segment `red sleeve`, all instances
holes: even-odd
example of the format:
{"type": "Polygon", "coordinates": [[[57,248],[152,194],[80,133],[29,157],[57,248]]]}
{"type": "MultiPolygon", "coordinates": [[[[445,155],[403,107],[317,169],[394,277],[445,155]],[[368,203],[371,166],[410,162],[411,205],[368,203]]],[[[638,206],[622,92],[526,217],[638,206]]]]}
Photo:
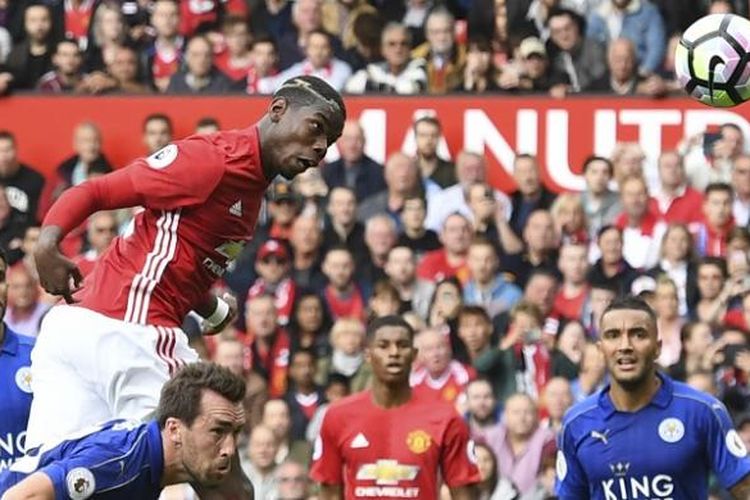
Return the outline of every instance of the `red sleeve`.
{"type": "Polygon", "coordinates": [[[323,419],[319,436],[315,440],[312,459],[313,461],[310,473],[311,479],[319,483],[333,485],[338,485],[343,484],[342,470],[343,468],[343,462],[335,435],[334,428],[337,426],[331,422],[332,418],[329,407],[323,419]]]}
{"type": "Polygon", "coordinates": [[[449,487],[458,487],[478,483],[480,479],[479,472],[476,463],[476,457],[474,447],[474,443],[470,438],[467,425],[456,413],[447,425],[441,459],[441,467],[442,475],[449,487]]]}

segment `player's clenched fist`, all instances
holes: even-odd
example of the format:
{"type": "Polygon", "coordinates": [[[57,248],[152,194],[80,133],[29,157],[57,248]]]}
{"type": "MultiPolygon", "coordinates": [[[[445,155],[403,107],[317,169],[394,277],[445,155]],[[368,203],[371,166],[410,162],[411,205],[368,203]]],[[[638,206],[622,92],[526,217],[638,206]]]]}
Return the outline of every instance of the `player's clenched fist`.
{"type": "Polygon", "coordinates": [[[37,244],[34,249],[34,257],[41,284],[48,293],[63,296],[67,303],[74,303],[72,294],[78,291],[83,280],[82,274],[76,265],[60,253],[58,247],[61,231],[57,226],[47,226],[42,230],[37,244]]]}

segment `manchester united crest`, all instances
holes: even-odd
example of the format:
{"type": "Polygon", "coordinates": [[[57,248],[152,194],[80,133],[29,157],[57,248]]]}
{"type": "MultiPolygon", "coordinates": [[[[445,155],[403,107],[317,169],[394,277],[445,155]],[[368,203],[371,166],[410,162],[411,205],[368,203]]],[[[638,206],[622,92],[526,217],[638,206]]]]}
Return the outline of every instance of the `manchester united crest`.
{"type": "Polygon", "coordinates": [[[430,447],[432,443],[432,438],[428,433],[422,430],[415,430],[408,434],[406,441],[409,450],[416,454],[421,454],[427,451],[430,447]]]}

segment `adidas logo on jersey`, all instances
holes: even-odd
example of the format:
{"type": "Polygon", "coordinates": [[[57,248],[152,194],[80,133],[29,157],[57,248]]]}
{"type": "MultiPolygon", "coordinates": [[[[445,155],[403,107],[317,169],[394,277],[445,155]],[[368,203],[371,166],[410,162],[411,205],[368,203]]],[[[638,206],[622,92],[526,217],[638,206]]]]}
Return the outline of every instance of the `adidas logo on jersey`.
{"type": "Polygon", "coordinates": [[[361,433],[360,433],[352,440],[351,444],[351,448],[354,449],[358,449],[365,448],[369,446],[369,443],[365,436],[361,433]]]}
{"type": "Polygon", "coordinates": [[[238,217],[242,217],[242,204],[241,200],[239,200],[233,204],[229,209],[229,213],[233,215],[238,217]]]}

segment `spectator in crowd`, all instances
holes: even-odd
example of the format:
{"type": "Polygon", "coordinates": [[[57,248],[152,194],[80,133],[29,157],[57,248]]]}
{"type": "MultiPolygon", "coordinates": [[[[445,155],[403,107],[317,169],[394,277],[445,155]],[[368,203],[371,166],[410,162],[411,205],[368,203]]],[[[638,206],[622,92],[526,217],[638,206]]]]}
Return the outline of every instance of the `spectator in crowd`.
{"type": "Polygon", "coordinates": [[[524,93],[549,93],[551,97],[564,98],[570,85],[570,80],[567,74],[552,66],[545,47],[541,40],[535,37],[528,37],[522,41],[518,49],[518,56],[516,64],[506,64],[498,81],[501,90],[524,93]]]}
{"type": "Polygon", "coordinates": [[[616,297],[621,295],[618,284],[605,280],[601,281],[590,281],[591,290],[590,291],[589,300],[585,305],[581,317],[581,321],[589,339],[599,339],[599,329],[601,317],[606,308],[616,297]]]}
{"type": "MultiPolygon", "coordinates": [[[[310,33],[314,31],[323,29],[322,18],[322,0],[303,0],[292,3],[291,20],[291,29],[287,30],[279,39],[279,63],[280,69],[284,70],[305,58],[305,51],[310,33]]],[[[337,38],[336,41],[331,40],[335,53],[340,52],[340,42],[337,38]]]]}
{"type": "Polygon", "coordinates": [[[567,9],[556,9],[548,16],[548,25],[550,32],[550,55],[553,68],[566,74],[570,81],[570,91],[575,92],[586,90],[595,81],[604,76],[607,70],[606,65],[605,50],[599,42],[584,36],[584,30],[585,20],[577,13],[567,9]]]}
{"type": "Polygon", "coordinates": [[[436,285],[430,301],[427,324],[432,327],[440,327],[449,332],[452,336],[452,347],[455,348],[457,343],[453,340],[457,323],[457,319],[462,305],[462,288],[460,283],[456,277],[450,277],[439,281],[436,285]]]}
{"type": "Polygon", "coordinates": [[[621,229],[611,224],[600,228],[597,240],[597,244],[602,256],[595,262],[589,270],[587,279],[588,283],[607,284],[622,294],[629,292],[633,281],[638,275],[637,271],[630,265],[623,255],[623,237],[621,229]]]}
{"type": "Polygon", "coordinates": [[[580,196],[588,224],[589,238],[594,241],[600,228],[613,223],[617,215],[621,211],[619,196],[608,188],[614,176],[614,168],[612,162],[606,158],[594,156],[589,156],[583,163],[583,173],[586,185],[580,196]]]}
{"type": "Polygon", "coordinates": [[[414,250],[405,245],[397,244],[388,253],[384,267],[385,273],[391,284],[395,287],[399,294],[401,303],[401,310],[406,311],[413,311],[423,318],[427,317],[430,299],[435,286],[429,281],[418,278],[416,274],[417,262],[414,250]]]}
{"type": "Polygon", "coordinates": [[[7,327],[18,334],[33,337],[37,336],[41,319],[51,306],[40,301],[39,284],[29,270],[22,265],[12,267],[8,272],[7,281],[7,311],[4,318],[7,327]]]}
{"type": "Polygon", "coordinates": [[[334,320],[344,317],[356,318],[364,321],[366,305],[365,298],[360,288],[355,282],[355,263],[352,254],[345,246],[332,247],[327,251],[323,260],[322,269],[328,281],[323,293],[326,305],[334,320]]]}
{"type": "Polygon", "coordinates": [[[279,444],[278,451],[275,457],[275,462],[280,463],[288,459],[306,461],[309,454],[309,449],[308,444],[304,442],[291,440],[291,420],[289,408],[285,400],[273,398],[267,401],[263,407],[262,413],[261,424],[271,429],[279,444]]]}
{"type": "Polygon", "coordinates": [[[641,176],[629,176],[620,185],[621,202],[623,211],[615,220],[615,226],[622,231],[623,241],[623,256],[630,265],[637,269],[646,270],[656,265],[659,259],[659,252],[666,225],[649,205],[649,197],[647,183],[641,176]]]}
{"type": "Polygon", "coordinates": [[[473,365],[476,360],[491,348],[490,343],[490,339],[493,332],[491,319],[486,310],[482,306],[463,305],[458,312],[457,325],[457,336],[461,343],[462,350],[456,353],[456,358],[460,360],[473,365]]]}
{"type": "Polygon", "coordinates": [[[53,68],[52,70],[42,75],[36,84],[36,88],[40,91],[54,93],[68,93],[80,90],[83,78],[82,67],[83,61],[81,52],[76,41],[71,39],[63,39],[57,43],[51,59],[53,68]]]}
{"type": "Polygon", "coordinates": [[[251,65],[248,69],[245,81],[245,92],[248,94],[269,94],[273,92],[277,73],[278,75],[278,50],[277,45],[274,39],[265,36],[261,36],[254,39],[251,46],[251,65]]]}
{"type": "Polygon", "coordinates": [[[347,83],[345,90],[350,93],[359,94],[371,92],[394,94],[417,94],[425,91],[427,87],[427,77],[424,60],[410,58],[411,37],[408,29],[400,23],[389,23],[384,28],[381,35],[381,51],[385,61],[368,64],[366,68],[355,73],[347,83]]]}
{"type": "Polygon", "coordinates": [[[657,317],[657,324],[661,346],[661,351],[657,361],[661,367],[668,368],[676,363],[679,359],[682,347],[680,337],[680,333],[685,321],[679,315],[679,303],[678,290],[676,284],[666,276],[662,276],[657,280],[656,285],[654,303],[654,311],[657,317]]]}
{"type": "MultiPolygon", "coordinates": [[[[542,339],[550,349],[553,344],[553,340],[557,336],[561,321],[554,311],[554,301],[559,284],[559,277],[557,271],[542,268],[531,272],[523,292],[523,300],[536,306],[540,311],[543,318],[542,339]]],[[[502,313],[493,318],[493,326],[495,334],[504,335],[509,327],[510,313],[502,313]]]]}
{"type": "Polygon", "coordinates": [[[288,31],[292,27],[291,20],[292,3],[285,0],[265,0],[255,5],[250,18],[250,26],[252,34],[258,34],[264,37],[278,39],[288,31]]]}
{"type": "Polygon", "coordinates": [[[42,76],[53,69],[52,62],[52,53],[54,49],[52,31],[52,22],[50,9],[46,4],[38,3],[27,3],[24,12],[24,23],[25,39],[21,42],[14,46],[8,57],[6,64],[12,76],[12,85],[14,89],[25,90],[33,89],[42,76]]]}
{"type": "Polygon", "coordinates": [[[315,385],[316,359],[312,350],[300,349],[290,353],[289,371],[290,386],[285,397],[289,409],[292,423],[291,432],[291,439],[295,441],[305,440],[305,433],[307,426],[316,410],[326,400],[321,386],[315,385]]]}
{"type": "Polygon", "coordinates": [[[510,201],[503,193],[499,193],[488,184],[480,181],[472,183],[467,192],[467,200],[469,208],[469,216],[472,220],[475,235],[483,237],[492,242],[501,256],[523,252],[523,242],[515,233],[509,224],[510,212],[510,201]]]}
{"type": "Polygon", "coordinates": [[[466,397],[466,418],[472,438],[476,441],[486,441],[488,435],[496,429],[500,423],[501,412],[494,394],[490,381],[486,378],[478,377],[468,383],[465,389],[466,397]]]}
{"type": "Polygon", "coordinates": [[[659,175],[659,187],[654,194],[653,198],[657,205],[659,212],[666,222],[688,224],[700,221],[700,210],[703,200],[702,194],[688,185],[682,156],[676,151],[663,151],[660,155],[657,162],[659,175]]]}
{"type": "Polygon", "coordinates": [[[605,386],[607,373],[605,360],[603,355],[597,346],[592,343],[587,343],[583,351],[580,366],[579,377],[571,382],[571,390],[573,395],[574,403],[579,403],[605,386]]]}
{"type": "Polygon", "coordinates": [[[569,381],[562,377],[553,377],[546,385],[540,398],[540,404],[542,411],[547,415],[541,422],[541,426],[553,431],[556,435],[561,431],[563,417],[567,411],[573,404],[573,398],[569,381]]]}
{"type": "Polygon", "coordinates": [[[464,66],[463,85],[460,90],[469,93],[483,94],[499,90],[497,79],[498,76],[496,67],[492,63],[492,50],[489,40],[482,38],[475,38],[469,41],[466,53],[466,62],[464,66]]]}
{"type": "Polygon", "coordinates": [[[663,20],[657,7],[648,1],[632,0],[603,0],[597,9],[589,14],[587,26],[587,36],[603,44],[614,44],[617,39],[621,37],[632,42],[639,62],[638,74],[649,75],[655,72],[660,66],[663,60],[666,48],[666,35],[663,20]]]}
{"type": "Polygon", "coordinates": [[[427,253],[419,264],[417,270],[418,276],[423,279],[436,282],[448,277],[456,276],[462,281],[466,281],[467,275],[466,260],[472,236],[471,226],[467,218],[459,214],[454,214],[445,219],[439,238],[444,247],[427,253]]]}
{"type": "Polygon", "coordinates": [[[442,134],[441,124],[437,118],[430,116],[425,116],[416,120],[413,126],[416,143],[416,159],[428,198],[431,199],[431,193],[441,190],[456,184],[455,165],[451,162],[439,157],[437,150],[442,134]]]}
{"type": "Polygon", "coordinates": [[[392,218],[385,214],[377,214],[367,221],[365,227],[365,243],[368,250],[367,258],[360,262],[355,263],[357,267],[357,276],[360,282],[363,287],[370,287],[377,282],[386,278],[384,267],[388,254],[397,241],[397,228],[392,218]]]}
{"type": "Polygon", "coordinates": [[[335,246],[343,245],[350,249],[355,258],[358,263],[368,254],[364,239],[365,228],[363,224],[356,219],[357,203],[354,190],[341,186],[332,188],[329,193],[327,210],[328,216],[323,232],[323,248],[326,250],[335,246]]]}
{"type": "Polygon", "coordinates": [[[90,31],[92,35],[86,46],[86,51],[84,57],[84,71],[88,73],[103,71],[111,65],[116,49],[129,43],[126,23],[119,3],[104,1],[96,9],[93,16],[90,31]]]}
{"type": "Polygon", "coordinates": [[[220,338],[217,343],[215,352],[211,360],[219,365],[227,368],[235,374],[245,379],[246,375],[246,370],[244,369],[243,352],[244,348],[241,342],[234,338],[220,338]]]}
{"type": "Polygon", "coordinates": [[[685,225],[679,224],[673,224],[668,227],[663,238],[659,263],[647,273],[655,278],[662,274],[666,275],[677,286],[678,294],[678,312],[681,317],[687,316],[688,310],[692,309],[697,300],[697,274],[693,256],[692,236],[685,225]]]}
{"type": "Polygon", "coordinates": [[[316,168],[311,168],[296,176],[291,183],[293,190],[302,198],[302,206],[301,213],[308,215],[315,215],[322,218],[325,212],[325,208],[328,195],[329,189],[324,180],[320,170],[316,168]]]}
{"type": "Polygon", "coordinates": [[[64,161],[57,168],[58,183],[53,192],[53,199],[57,198],[67,188],[78,185],[87,180],[91,172],[103,174],[111,172],[112,168],[106,157],[102,152],[102,143],[101,133],[97,125],[92,122],[84,122],[76,126],[73,135],[73,147],[75,154],[64,161]]]}
{"type": "Polygon", "coordinates": [[[527,219],[522,235],[522,240],[524,244],[523,252],[504,257],[503,270],[512,275],[517,286],[525,287],[531,273],[537,270],[543,269],[557,273],[557,262],[558,258],[556,248],[557,244],[555,236],[554,224],[551,214],[546,209],[537,209],[532,212],[527,219]]]}
{"type": "Polygon", "coordinates": [[[291,278],[291,257],[285,241],[274,239],[268,239],[261,246],[257,254],[255,269],[258,277],[248,291],[248,299],[263,294],[269,294],[274,297],[277,314],[277,320],[280,326],[286,326],[289,322],[298,287],[291,278]]]}
{"type": "Polygon", "coordinates": [[[259,425],[254,427],[250,433],[247,449],[247,459],[242,465],[243,472],[252,482],[254,489],[254,494],[260,498],[269,498],[275,487],[275,474],[277,467],[276,455],[279,449],[279,442],[271,429],[263,425],[259,425]]]}
{"type": "MultiPolygon", "coordinates": [[[[147,116],[143,123],[143,140],[148,155],[155,153],[170,143],[173,138],[173,127],[171,119],[166,115],[159,113],[147,116]]],[[[160,0],[161,3],[166,0],[160,0]]]]}
{"type": "Polygon", "coordinates": [[[550,208],[550,213],[552,217],[555,230],[555,238],[558,245],[573,242],[578,242],[585,243],[589,241],[587,229],[587,223],[583,206],[580,195],[572,193],[561,193],[556,199],[550,208]]]}
{"type": "Polygon", "coordinates": [[[341,158],[326,165],[322,170],[323,176],[330,190],[336,187],[346,187],[354,191],[357,200],[361,201],[371,196],[386,190],[386,185],[384,177],[383,166],[365,154],[365,137],[363,128],[357,120],[347,120],[344,125],[341,136],[337,142],[337,145],[341,158]]]}
{"type": "Polygon", "coordinates": [[[517,235],[521,236],[528,218],[533,211],[539,209],[549,209],[555,198],[554,194],[549,191],[542,185],[538,162],[534,156],[527,154],[519,154],[514,158],[513,169],[513,177],[518,188],[511,193],[512,213],[509,223],[517,235]]]}
{"type": "Polygon", "coordinates": [[[627,177],[644,177],[650,190],[654,190],[658,181],[658,173],[655,171],[644,171],[644,163],[646,159],[645,153],[639,143],[635,142],[618,142],[615,146],[610,157],[613,164],[614,178],[616,184],[619,188],[627,177]]]}
{"type": "Polygon", "coordinates": [[[89,42],[88,38],[91,30],[92,19],[94,14],[98,9],[102,2],[99,0],[72,0],[62,4],[56,3],[52,3],[53,23],[56,32],[63,31],[65,36],[75,41],[83,47],[87,46],[89,42]]]}
{"type": "Polygon", "coordinates": [[[486,239],[475,239],[469,246],[466,262],[469,273],[469,279],[466,283],[463,291],[465,304],[482,306],[491,317],[510,310],[522,297],[522,291],[515,284],[507,282],[502,274],[498,273],[499,262],[494,245],[486,239]]]}
{"type": "Polygon", "coordinates": [[[319,361],[317,379],[320,381],[327,380],[335,374],[346,376],[351,392],[357,392],[368,386],[371,375],[371,369],[364,357],[365,333],[364,325],[359,319],[351,318],[341,318],[335,322],[330,332],[330,343],[333,349],[330,356],[319,361]]]}
{"type": "Polygon", "coordinates": [[[399,235],[398,244],[406,246],[410,248],[416,253],[419,259],[427,252],[439,249],[441,246],[437,233],[431,229],[425,228],[425,220],[427,212],[426,199],[421,195],[416,194],[406,198],[400,215],[400,219],[402,228],[399,235]]]}
{"type": "Polygon", "coordinates": [[[554,310],[559,316],[568,320],[574,320],[578,319],[585,303],[588,299],[589,287],[586,278],[588,269],[587,248],[583,243],[571,242],[561,246],[558,262],[558,268],[562,275],[561,285],[555,297],[554,310]]]}
{"type": "Polygon", "coordinates": [[[713,327],[717,327],[723,323],[729,299],[730,285],[727,281],[728,275],[726,261],[719,257],[704,257],[697,265],[697,285],[699,298],[691,314],[692,319],[710,324],[713,327]]]}
{"type": "Polygon", "coordinates": [[[182,62],[182,56],[185,41],[179,33],[180,14],[179,3],[174,0],[155,0],[151,15],[151,24],[155,32],[154,40],[144,49],[142,60],[143,72],[159,92],[165,92],[173,75],[177,73],[182,62]]]}
{"type": "Polygon", "coordinates": [[[587,90],[593,92],[602,92],[614,95],[642,95],[654,97],[666,95],[667,88],[659,75],[644,76],[638,73],[636,47],[634,43],[628,38],[618,38],[611,41],[607,53],[607,73],[599,79],[593,81],[587,90]]]}
{"type": "Polygon", "coordinates": [[[441,94],[455,90],[460,87],[466,62],[466,51],[465,46],[456,43],[455,36],[455,21],[453,15],[445,8],[434,8],[428,15],[424,24],[425,36],[427,41],[415,48],[412,52],[412,58],[420,58],[426,61],[427,83],[427,92],[435,94],[441,94]]]}
{"type": "Polygon", "coordinates": [[[351,67],[345,62],[333,56],[332,36],[322,29],[315,29],[308,34],[304,49],[305,59],[295,63],[278,75],[277,82],[281,83],[289,78],[303,74],[316,76],[324,80],[336,90],[342,90],[352,72],[351,67]]]}
{"type": "Polygon", "coordinates": [[[362,2],[356,9],[354,15],[350,16],[347,26],[343,35],[343,42],[346,49],[344,58],[351,66],[354,72],[365,69],[367,65],[381,60],[381,35],[385,21],[376,9],[369,10],[370,4],[362,2]]]}
{"type": "Polygon", "coordinates": [[[212,134],[220,130],[220,124],[215,118],[211,117],[205,117],[198,120],[195,129],[195,133],[199,135],[207,135],[212,134]]]}
{"type": "Polygon", "coordinates": [[[20,162],[17,155],[17,146],[15,137],[11,132],[0,130],[0,182],[4,186],[6,195],[11,207],[24,217],[24,222],[28,225],[34,224],[40,216],[39,207],[45,183],[44,177],[33,168],[20,162]]]}
{"type": "Polygon", "coordinates": [[[274,477],[274,481],[276,485],[276,494],[275,498],[278,500],[304,500],[309,498],[310,488],[305,466],[293,460],[289,460],[280,464],[276,469],[274,477]]]}
{"type": "Polygon", "coordinates": [[[281,180],[277,180],[272,183],[267,192],[267,207],[269,218],[265,227],[262,231],[273,238],[290,240],[292,228],[295,219],[301,212],[301,204],[302,200],[292,188],[291,183],[281,180]]]}
{"type": "Polygon", "coordinates": [[[732,123],[725,123],[719,127],[718,131],[707,130],[704,134],[699,134],[686,138],[678,149],[684,156],[687,176],[692,187],[702,193],[710,183],[721,182],[727,183],[731,181],[731,173],[733,164],[744,151],[745,139],[740,127],[732,123]]]}
{"type": "Polygon", "coordinates": [[[402,211],[406,198],[421,191],[419,171],[415,162],[402,152],[395,152],[388,157],[384,169],[384,177],[387,189],[371,195],[362,202],[358,210],[358,219],[363,222],[380,213],[387,213],[397,222],[398,214],[402,211]]]}
{"type": "Polygon", "coordinates": [[[100,211],[89,217],[87,228],[86,239],[88,243],[88,248],[83,252],[74,258],[73,260],[84,277],[88,275],[93,269],[100,256],[107,250],[114,239],[118,234],[118,228],[116,216],[112,211],[100,211]]]}
{"type": "Polygon", "coordinates": [[[381,279],[374,284],[369,300],[367,311],[367,321],[369,322],[377,318],[386,316],[397,315],[401,312],[401,301],[399,292],[389,280],[385,279],[381,279]]]}
{"type": "Polygon", "coordinates": [[[534,399],[526,394],[516,393],[509,397],[505,404],[503,423],[488,435],[488,443],[497,456],[500,475],[511,480],[521,493],[525,493],[533,488],[543,457],[547,454],[555,454],[554,432],[540,425],[537,412],[537,405],[534,399]]]}
{"type": "Polygon", "coordinates": [[[464,390],[469,381],[475,374],[473,369],[469,369],[459,362],[453,359],[448,337],[436,329],[428,328],[418,333],[415,339],[415,345],[418,350],[418,367],[412,370],[409,381],[413,392],[438,401],[454,404],[459,396],[464,390]]]}
{"type": "Polygon", "coordinates": [[[274,298],[270,295],[259,295],[248,300],[245,309],[245,334],[241,338],[246,348],[246,366],[263,377],[268,387],[268,395],[272,398],[281,397],[287,391],[287,373],[290,342],[287,332],[280,328],[277,323],[277,315],[274,298]]]}
{"type": "MultiPolygon", "coordinates": [[[[319,406],[308,425],[306,432],[306,438],[309,443],[314,443],[319,435],[322,422],[330,405],[342,399],[350,394],[349,379],[345,376],[339,373],[326,374],[327,378],[325,385],[325,390],[326,402],[319,406]]],[[[319,359],[318,364],[320,368],[321,359],[319,359]]]]}
{"type": "Polygon", "coordinates": [[[112,58],[107,64],[107,73],[106,78],[109,80],[106,85],[108,87],[102,90],[106,93],[146,94],[151,93],[151,89],[139,80],[138,69],[138,56],[133,48],[125,46],[114,47],[112,54],[112,58]]]}
{"type": "Polygon", "coordinates": [[[231,81],[236,83],[245,79],[253,63],[250,43],[252,39],[247,22],[243,17],[231,15],[225,18],[222,24],[223,45],[222,50],[215,55],[214,63],[219,70],[231,81]]]}
{"type": "Polygon", "coordinates": [[[742,227],[746,227],[750,222],[750,155],[742,154],[735,159],[732,170],[731,179],[731,185],[734,191],[733,210],[733,214],[736,225],[742,227]]]}
{"type": "Polygon", "coordinates": [[[711,183],[706,187],[702,207],[702,221],[691,226],[697,253],[701,256],[714,256],[725,257],[727,253],[727,236],[735,226],[732,211],[733,192],[730,184],[720,183],[711,183]]]}
{"type": "Polygon", "coordinates": [[[289,333],[291,342],[291,350],[305,349],[312,350],[317,358],[329,354],[330,348],[328,341],[328,334],[331,323],[330,316],[326,308],[322,297],[313,290],[301,290],[296,295],[295,301],[289,325],[286,329],[289,333]]]}
{"type": "Polygon", "coordinates": [[[553,377],[562,377],[571,381],[578,377],[580,365],[586,341],[586,333],[582,324],[578,319],[567,321],[556,339],[555,347],[552,353],[552,373],[553,377]]]}
{"type": "MultiPolygon", "coordinates": [[[[28,225],[23,215],[19,212],[10,206],[4,187],[0,183],[0,247],[6,254],[5,260],[7,265],[12,266],[24,258],[25,252],[23,245],[25,235],[28,225]]],[[[29,259],[33,260],[30,255],[29,259]]]]}
{"type": "Polygon", "coordinates": [[[187,44],[185,54],[185,69],[179,71],[171,76],[169,85],[166,91],[170,93],[223,93],[232,90],[231,81],[213,66],[213,49],[211,43],[205,36],[194,36],[187,44]]]}
{"type": "Polygon", "coordinates": [[[322,290],[325,285],[325,277],[321,271],[321,261],[323,256],[321,250],[322,238],[319,220],[316,216],[300,215],[292,220],[289,241],[292,247],[293,263],[292,277],[295,283],[301,288],[316,290],[322,290]]]}
{"type": "Polygon", "coordinates": [[[477,465],[480,473],[481,481],[478,486],[479,493],[478,500],[507,499],[514,499],[518,498],[518,492],[510,480],[500,476],[498,469],[497,458],[491,448],[483,443],[476,443],[475,450],[477,465]]]}

